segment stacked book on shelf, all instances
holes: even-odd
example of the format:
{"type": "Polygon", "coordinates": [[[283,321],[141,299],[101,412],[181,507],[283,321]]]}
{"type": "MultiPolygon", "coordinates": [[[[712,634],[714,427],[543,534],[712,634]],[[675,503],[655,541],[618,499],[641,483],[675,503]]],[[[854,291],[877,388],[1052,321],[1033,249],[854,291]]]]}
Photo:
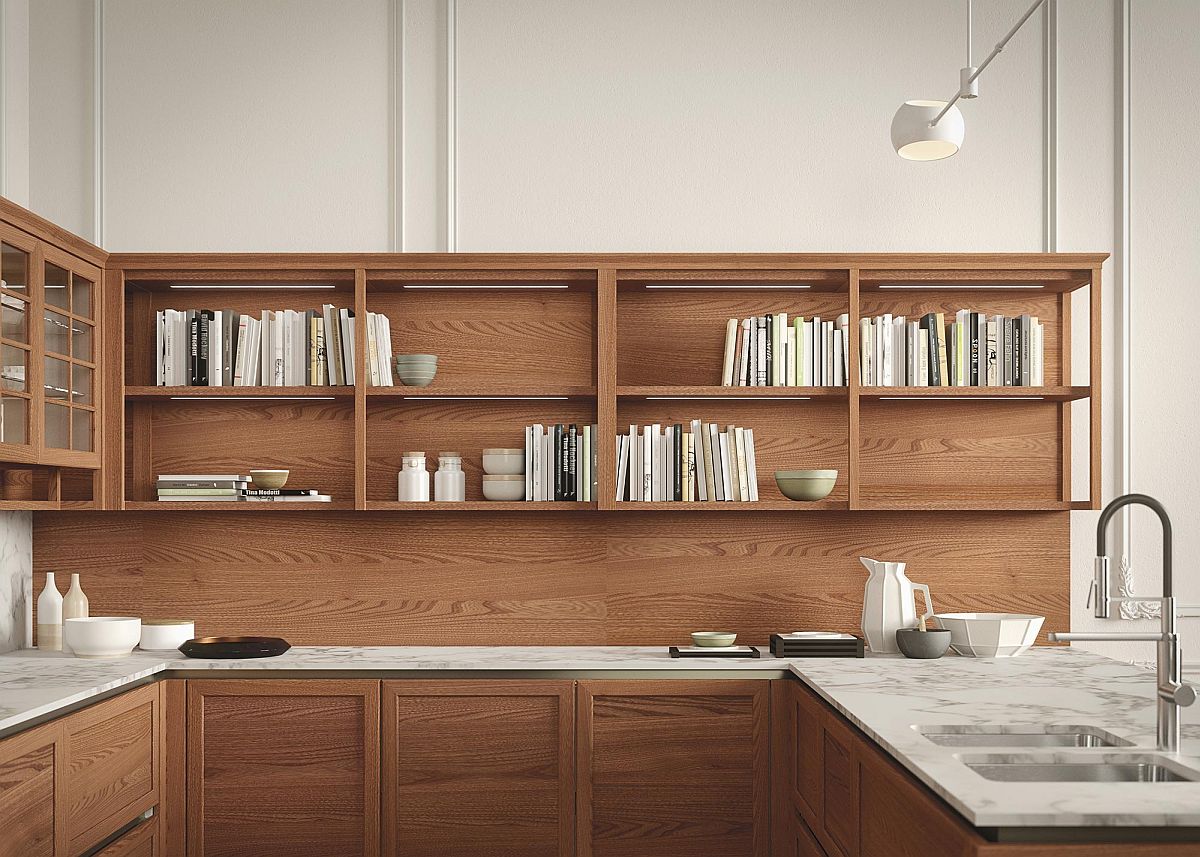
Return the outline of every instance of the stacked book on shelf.
{"type": "Polygon", "coordinates": [[[689,424],[630,426],[628,434],[617,436],[616,500],[642,502],[677,501],[683,502],[754,501],[759,500],[753,429],[730,425],[723,431],[717,424],[693,420],[689,424]]]}
{"type": "Polygon", "coordinates": [[[818,317],[791,316],[782,312],[743,319],[730,318],[727,323],[721,386],[801,386],[834,387],[847,385],[848,372],[847,351],[849,314],[841,314],[834,320],[824,320],[818,317]]]}
{"type": "Polygon", "coordinates": [[[264,489],[254,487],[249,476],[236,474],[164,474],[157,477],[157,497],[159,501],[190,502],[330,502],[332,496],[320,493],[317,489],[264,489]]]}
{"type": "Polygon", "coordinates": [[[944,313],[928,313],[919,318],[887,315],[860,319],[860,366],[862,383],[867,386],[974,386],[978,387],[1039,386],[1044,385],[1044,326],[1036,316],[1024,315],[1011,317],[961,310],[948,322],[944,313]]]}
{"type": "MultiPolygon", "coordinates": [[[[319,310],[263,310],[257,316],[229,310],[161,310],[156,313],[156,386],[338,386],[355,384],[354,310],[325,305],[319,310]]],[[[392,386],[390,319],[381,314],[367,313],[368,384],[392,386]]]]}
{"type": "Polygon", "coordinates": [[[597,425],[581,425],[573,424],[536,424],[525,427],[525,497],[527,501],[564,501],[591,502],[596,499],[597,425]]]}

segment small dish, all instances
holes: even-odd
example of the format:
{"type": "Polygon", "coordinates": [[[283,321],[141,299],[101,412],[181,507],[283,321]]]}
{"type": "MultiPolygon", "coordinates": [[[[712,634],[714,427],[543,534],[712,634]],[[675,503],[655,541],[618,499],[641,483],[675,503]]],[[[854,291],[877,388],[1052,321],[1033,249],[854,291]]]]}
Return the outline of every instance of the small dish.
{"type": "Polygon", "coordinates": [[[482,450],[482,460],[484,472],[489,475],[523,475],[525,471],[525,453],[523,449],[503,448],[493,448],[482,450]]]}
{"type": "Polygon", "coordinates": [[[493,475],[485,474],[482,478],[482,492],[486,500],[495,501],[518,501],[525,499],[525,477],[521,475],[507,475],[503,474],[493,475]]]}
{"type": "Polygon", "coordinates": [[[733,646],[737,637],[737,632],[703,631],[701,632],[692,632],[691,637],[694,645],[699,647],[720,648],[725,648],[733,646]]]}
{"type": "Polygon", "coordinates": [[[290,471],[285,469],[262,469],[249,471],[251,478],[256,488],[272,490],[282,489],[289,478],[290,471]]]}
{"type": "Polygon", "coordinates": [[[138,644],[141,634],[141,619],[136,617],[91,617],[66,619],[63,624],[64,643],[78,658],[112,658],[128,656],[138,644]]]}
{"type": "Polygon", "coordinates": [[[789,499],[796,501],[816,501],[826,498],[832,491],[836,483],[838,470],[796,470],[794,471],[776,471],[774,475],[776,483],[781,493],[789,499]]]}

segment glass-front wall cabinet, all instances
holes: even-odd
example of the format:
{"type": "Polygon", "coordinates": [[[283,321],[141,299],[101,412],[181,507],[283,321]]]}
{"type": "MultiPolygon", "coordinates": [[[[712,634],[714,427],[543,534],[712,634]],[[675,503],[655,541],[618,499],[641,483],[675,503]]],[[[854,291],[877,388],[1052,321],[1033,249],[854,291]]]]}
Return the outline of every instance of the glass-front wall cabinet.
{"type": "Polygon", "coordinates": [[[0,462],[84,468],[99,468],[97,433],[98,336],[97,327],[99,269],[55,247],[0,222],[0,462]]]}

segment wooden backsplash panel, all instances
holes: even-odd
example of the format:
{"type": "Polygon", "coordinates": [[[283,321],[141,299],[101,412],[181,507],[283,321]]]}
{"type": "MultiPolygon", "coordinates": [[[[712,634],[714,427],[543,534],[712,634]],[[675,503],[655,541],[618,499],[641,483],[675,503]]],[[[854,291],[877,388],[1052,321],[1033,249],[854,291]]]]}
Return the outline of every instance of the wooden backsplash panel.
{"type": "Polygon", "coordinates": [[[199,634],[280,634],[296,645],[528,645],[667,644],[685,640],[687,631],[729,627],[751,642],[765,642],[770,632],[810,628],[857,629],[866,574],[857,556],[908,560],[911,579],[930,584],[937,609],[1031,612],[1047,616],[1045,631],[1069,627],[1069,513],[795,513],[731,514],[692,512],[627,515],[620,512],[455,514],[313,512],[292,513],[34,513],[34,587],[40,591],[45,571],[81,572],[93,615],[195,618],[199,634]]]}

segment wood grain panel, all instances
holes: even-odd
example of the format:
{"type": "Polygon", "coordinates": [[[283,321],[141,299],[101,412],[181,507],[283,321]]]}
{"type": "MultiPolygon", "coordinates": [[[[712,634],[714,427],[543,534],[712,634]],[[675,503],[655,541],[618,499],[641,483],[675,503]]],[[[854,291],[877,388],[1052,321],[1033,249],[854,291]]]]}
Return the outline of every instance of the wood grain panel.
{"type": "Polygon", "coordinates": [[[764,857],[769,851],[768,813],[769,775],[769,687],[766,681],[581,681],[578,685],[578,852],[581,857],[652,855],[659,857],[680,857],[702,853],[724,853],[764,857]]]}
{"type": "Polygon", "coordinates": [[[200,680],[188,682],[188,854],[192,857],[274,857],[323,857],[327,855],[375,857],[379,852],[379,682],[362,680],[235,681],[200,680]]]}
{"type": "Polygon", "coordinates": [[[839,477],[829,500],[845,502],[848,498],[848,406],[846,400],[822,399],[802,401],[739,400],[699,401],[620,401],[617,410],[617,431],[627,434],[629,425],[680,424],[689,432],[691,419],[715,422],[723,432],[730,425],[753,429],[759,493],[760,500],[789,502],[778,489],[774,476],[775,470],[818,469],[836,469],[839,477]]]}
{"type": "Polygon", "coordinates": [[[1069,513],[825,513],[791,516],[597,513],[447,515],[394,512],[365,514],[305,512],[282,516],[247,513],[37,513],[34,517],[35,589],[46,570],[80,570],[95,614],[195,617],[199,634],[274,633],[297,645],[468,644],[674,644],[701,625],[735,629],[749,642],[765,642],[771,632],[815,627],[857,630],[865,575],[857,556],[905,559],[911,579],[930,584],[937,609],[1031,612],[1047,616],[1046,631],[1069,626],[1069,513]],[[231,538],[231,525],[255,536],[251,539],[231,538]]]}
{"type": "Polygon", "coordinates": [[[368,281],[368,308],[386,314],[391,322],[393,354],[428,353],[439,355],[437,376],[430,389],[442,382],[458,385],[523,384],[551,390],[559,386],[591,386],[595,384],[596,357],[593,289],[486,289],[374,290],[368,281]]]}
{"type": "Polygon", "coordinates": [[[831,320],[849,311],[848,294],[797,290],[763,290],[748,288],[734,288],[729,290],[621,289],[617,299],[617,383],[622,386],[687,385],[720,385],[727,320],[786,311],[790,315],[817,316],[831,320]]]}
{"type": "Polygon", "coordinates": [[[182,856],[186,851],[187,781],[187,706],[186,681],[179,679],[169,679],[160,683],[163,712],[163,777],[159,813],[157,817],[161,819],[161,839],[163,853],[182,856]]]}
{"type": "Polygon", "coordinates": [[[79,854],[116,832],[159,801],[161,751],[158,745],[161,713],[159,691],[156,686],[146,686],[91,707],[65,720],[65,754],[67,765],[65,809],[67,813],[71,854],[79,854]]]}
{"type": "Polygon", "coordinates": [[[1056,403],[1033,401],[892,401],[863,401],[861,406],[860,495],[865,502],[980,499],[1060,501],[1061,477],[1061,424],[1056,403]]]}
{"type": "Polygon", "coordinates": [[[61,786],[57,772],[56,755],[59,751],[57,723],[31,730],[0,742],[0,817],[3,821],[3,833],[0,837],[0,857],[53,857],[66,853],[59,843],[65,840],[63,816],[56,813],[61,786]]]}
{"type": "Polygon", "coordinates": [[[94,857],[152,857],[169,852],[158,847],[159,823],[159,816],[152,817],[133,828],[119,838],[97,853],[94,857]]]}
{"type": "Polygon", "coordinates": [[[925,793],[907,774],[901,772],[877,753],[867,749],[860,753],[860,775],[859,786],[863,811],[861,815],[861,857],[959,857],[972,854],[976,846],[982,843],[982,838],[938,801],[925,793]]]}
{"type": "Polygon", "coordinates": [[[821,819],[823,830],[845,857],[859,857],[860,781],[857,742],[854,733],[835,718],[826,716],[822,725],[823,786],[821,819]]]}
{"type": "Polygon", "coordinates": [[[367,500],[397,500],[397,477],[405,450],[422,450],[426,452],[427,470],[436,471],[438,451],[459,451],[466,479],[466,500],[482,500],[482,450],[486,448],[524,448],[524,426],[540,423],[552,428],[554,423],[577,424],[579,429],[596,421],[595,401],[437,401],[421,400],[387,404],[375,402],[369,403],[367,441],[367,500]]]}
{"type": "Polygon", "coordinates": [[[491,857],[568,857],[574,852],[574,686],[572,681],[468,681],[383,682],[383,854],[410,857],[446,857],[487,854],[491,857]]]}
{"type": "Polygon", "coordinates": [[[828,855],[803,817],[797,813],[792,812],[792,824],[791,849],[788,853],[789,857],[828,857],[828,855]]]}

